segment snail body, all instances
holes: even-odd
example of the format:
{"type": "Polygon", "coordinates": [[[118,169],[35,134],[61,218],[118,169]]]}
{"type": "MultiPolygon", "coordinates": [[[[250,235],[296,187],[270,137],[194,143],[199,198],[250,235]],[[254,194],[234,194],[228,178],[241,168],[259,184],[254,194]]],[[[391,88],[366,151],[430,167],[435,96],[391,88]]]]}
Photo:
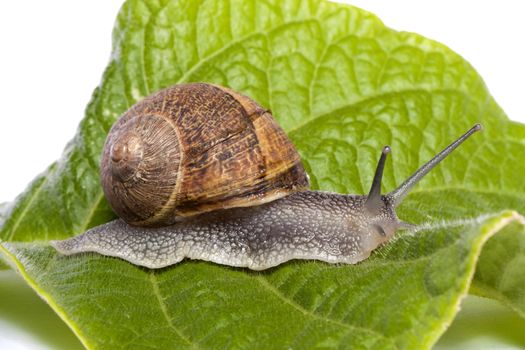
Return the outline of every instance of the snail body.
{"type": "MultiPolygon", "coordinates": [[[[334,263],[356,263],[367,258],[374,249],[391,239],[396,230],[414,226],[399,220],[394,210],[414,185],[451,152],[481,127],[478,123],[420,168],[396,189],[383,196],[380,192],[382,175],[389,147],[385,146],[382,150],[369,195],[350,195],[308,190],[308,178],[300,162],[300,158],[291,143],[269,113],[250,99],[225,88],[207,84],[186,84],[165,90],[141,102],[143,105],[132,107],[115,125],[108,136],[102,160],[119,168],[115,171],[104,165],[100,169],[106,196],[125,195],[116,199],[107,199],[117,213],[124,212],[120,219],[95,227],[76,237],[50,243],[61,253],[67,255],[89,252],[118,257],[137,265],[153,268],[160,268],[174,264],[186,258],[204,260],[226,265],[261,270],[275,266],[292,259],[311,259],[334,263]],[[206,119],[194,124],[190,113],[189,132],[205,134],[218,127],[222,136],[214,140],[212,136],[203,148],[197,141],[196,150],[184,145],[184,136],[177,135],[178,150],[185,148],[190,150],[181,156],[170,157],[177,152],[166,146],[170,141],[160,142],[162,151],[144,151],[144,145],[154,142],[141,140],[144,120],[125,128],[129,115],[156,115],[156,106],[179,106],[167,109],[175,115],[174,121],[190,109],[186,95],[176,97],[171,89],[177,89],[199,95],[193,98],[207,105],[194,107],[208,109],[215,113],[224,106],[223,95],[213,102],[211,98],[201,98],[208,93],[232,96],[241,106],[239,110],[232,113],[232,106],[222,110],[231,118],[233,114],[248,118],[249,122],[212,123],[213,127],[202,131],[206,119]],[[172,188],[185,187],[175,181],[161,179],[159,184],[169,183],[170,193],[152,205],[157,211],[159,206],[162,216],[149,209],[146,213],[125,202],[135,196],[127,194],[130,189],[158,173],[169,175],[167,159],[178,159],[181,165],[176,165],[177,175],[191,172],[188,167],[207,162],[210,157],[218,164],[208,165],[207,169],[215,169],[212,176],[202,170],[195,172],[215,182],[200,193],[199,186],[185,185],[194,192],[173,192],[172,188]],[[253,157],[249,153],[254,144],[248,142],[250,128],[255,131],[256,139],[271,144],[257,149],[253,157]],[[148,163],[155,152],[160,152],[163,160],[160,165],[152,166],[148,163]],[[234,156],[232,150],[240,151],[242,156],[229,167],[225,167],[234,156]],[[237,137],[241,141],[233,146],[227,142],[237,137]],[[214,178],[225,172],[228,180],[214,178]],[[143,169],[156,169],[146,176],[143,169]],[[147,160],[146,164],[139,158],[145,155],[147,160]],[[243,166],[255,171],[243,171],[243,166]],[[123,142],[118,134],[126,135],[123,142]],[[257,151],[265,155],[257,158],[257,151]],[[180,162],[181,157],[190,161],[180,162]],[[242,126],[228,127],[237,123],[242,126]],[[234,176],[240,176],[239,182],[234,176]]],[[[179,133],[172,121],[164,126],[169,134],[179,133]]],[[[149,134],[157,137],[162,127],[157,124],[149,134]]],[[[141,189],[142,201],[147,201],[149,196],[141,189]]],[[[202,182],[202,177],[190,177],[190,181],[202,182]]],[[[206,113],[201,112],[197,119],[205,117],[206,113]]]]}
{"type": "Polygon", "coordinates": [[[146,227],[132,226],[119,219],[94,228],[87,233],[59,243],[56,247],[62,252],[69,254],[91,251],[120,257],[133,263],[151,268],[158,268],[174,264],[185,258],[206,260],[221,264],[260,270],[275,266],[291,259],[317,259],[332,263],[355,263],[364,259],[380,244],[388,240],[397,227],[395,215],[386,205],[381,212],[384,234],[369,221],[365,212],[359,210],[363,208],[364,196],[354,197],[319,191],[302,191],[275,201],[256,206],[219,210],[199,215],[166,227],[146,227]],[[350,206],[357,210],[347,210],[350,206]]]}

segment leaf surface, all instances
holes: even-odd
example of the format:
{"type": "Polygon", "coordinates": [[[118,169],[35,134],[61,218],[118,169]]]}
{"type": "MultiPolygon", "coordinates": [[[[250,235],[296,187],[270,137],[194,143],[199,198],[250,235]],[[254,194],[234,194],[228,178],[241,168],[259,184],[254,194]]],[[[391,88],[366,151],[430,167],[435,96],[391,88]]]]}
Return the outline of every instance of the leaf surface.
{"type": "Polygon", "coordinates": [[[6,210],[0,233],[3,256],[70,326],[88,348],[356,348],[425,348],[433,344],[452,320],[475,275],[475,292],[500,299],[523,314],[524,303],[523,248],[515,249],[511,258],[503,252],[524,239],[525,187],[521,174],[525,174],[525,126],[509,121],[488,92],[481,78],[466,61],[442,45],[417,35],[389,30],[374,16],[357,8],[320,1],[152,1],[128,0],[117,17],[112,58],[74,139],[68,144],[61,159],[40,176],[6,210]],[[236,89],[271,109],[300,151],[314,188],[345,193],[367,193],[381,146],[389,144],[393,151],[385,171],[383,189],[390,192],[423,163],[475,123],[482,122],[486,131],[475,136],[426,177],[400,207],[398,213],[403,220],[422,225],[420,231],[400,233],[396,240],[377,250],[369,260],[354,266],[334,266],[316,262],[294,262],[260,273],[201,262],[187,262],[157,271],[139,268],[120,260],[92,254],[60,257],[45,242],[50,239],[67,238],[114,217],[102,194],[98,174],[99,157],[106,133],[116,118],[140,98],[172,84],[192,81],[212,82],[236,89]],[[482,244],[502,229],[482,250],[482,244]]]}
{"type": "Polygon", "coordinates": [[[525,230],[518,224],[514,224],[503,231],[488,242],[486,247],[482,252],[476,271],[474,282],[471,288],[471,292],[478,295],[499,300],[516,311],[523,317],[525,316],[525,230]]]}

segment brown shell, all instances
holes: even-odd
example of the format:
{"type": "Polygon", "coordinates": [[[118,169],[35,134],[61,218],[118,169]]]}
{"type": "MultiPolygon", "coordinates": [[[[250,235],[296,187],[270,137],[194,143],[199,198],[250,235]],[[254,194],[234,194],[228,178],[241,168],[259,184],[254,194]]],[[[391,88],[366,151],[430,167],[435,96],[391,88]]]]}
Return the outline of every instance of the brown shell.
{"type": "Polygon", "coordinates": [[[156,226],[174,223],[179,218],[217,209],[255,205],[274,200],[309,187],[309,182],[296,149],[269,112],[249,98],[224,87],[201,83],[176,85],[156,93],[133,106],[113,125],[106,140],[101,163],[101,180],[106,197],[114,211],[128,223],[144,226],[156,226]]]}

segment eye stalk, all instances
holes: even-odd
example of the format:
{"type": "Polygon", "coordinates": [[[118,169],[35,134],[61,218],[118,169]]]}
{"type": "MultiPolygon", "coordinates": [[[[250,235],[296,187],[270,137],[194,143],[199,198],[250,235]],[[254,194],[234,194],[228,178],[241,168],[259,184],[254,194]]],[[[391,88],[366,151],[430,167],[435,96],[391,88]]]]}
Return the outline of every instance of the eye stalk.
{"type": "Polygon", "coordinates": [[[380,212],[380,209],[382,205],[381,194],[381,185],[383,173],[387,155],[391,152],[391,148],[388,146],[384,146],[378,163],[372,184],[370,191],[365,204],[365,207],[371,214],[376,215],[380,212]]]}
{"type": "MultiPolygon", "coordinates": [[[[382,150],[380,158],[378,162],[371,188],[364,204],[366,211],[373,216],[381,215],[386,212],[391,214],[394,220],[395,214],[394,210],[414,186],[427,174],[460,145],[474,133],[482,129],[481,123],[475,125],[422,166],[396,189],[386,195],[381,196],[381,183],[387,155],[391,152],[390,146],[384,146],[382,150]]],[[[410,224],[398,221],[394,225],[399,228],[409,228],[414,226],[410,224]]],[[[379,233],[390,231],[380,227],[379,233]]],[[[394,224],[389,222],[389,226],[394,224]]]]}
{"type": "Polygon", "coordinates": [[[482,130],[482,124],[475,124],[474,126],[444,149],[421,167],[398,187],[387,195],[391,200],[393,207],[397,207],[413,187],[429,172],[453,151],[473,134],[478,131],[482,130]]]}

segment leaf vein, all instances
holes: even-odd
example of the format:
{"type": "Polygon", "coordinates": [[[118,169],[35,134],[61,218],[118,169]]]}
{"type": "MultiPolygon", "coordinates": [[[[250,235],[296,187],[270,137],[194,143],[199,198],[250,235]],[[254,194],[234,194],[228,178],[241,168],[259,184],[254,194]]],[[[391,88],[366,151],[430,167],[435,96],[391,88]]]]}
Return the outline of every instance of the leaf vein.
{"type": "Polygon", "coordinates": [[[194,348],[197,348],[195,343],[194,343],[179,330],[174,324],[169,315],[168,310],[165,303],[160,291],[156,277],[154,272],[149,272],[149,279],[152,284],[153,292],[157,300],[162,313],[168,325],[182,340],[190,345],[194,348]]]}
{"type": "MultiPolygon", "coordinates": [[[[36,190],[35,191],[31,193],[31,197],[30,199],[22,210],[22,211],[18,216],[17,214],[16,220],[12,227],[10,231],[10,235],[4,240],[8,241],[11,241],[20,223],[22,218],[24,218],[27,212],[44,186],[44,184],[48,181],[49,177],[50,174],[47,174],[44,178],[37,186],[36,190]]],[[[45,239],[47,239],[47,232],[46,230],[46,235],[45,239]]],[[[52,170],[50,169],[50,171],[54,171],[52,170]]]]}
{"type": "Polygon", "coordinates": [[[374,330],[360,327],[349,324],[347,324],[337,320],[324,317],[311,312],[292,300],[286,297],[263,277],[259,275],[255,278],[262,286],[273,294],[284,303],[289,305],[295,309],[300,312],[305,316],[331,323],[335,324],[344,328],[354,330],[359,330],[364,332],[369,333],[382,338],[386,338],[384,335],[374,330]]]}
{"type": "Polygon", "coordinates": [[[400,95],[408,93],[426,93],[430,94],[437,93],[449,93],[460,94],[464,98],[470,100],[470,97],[464,95],[461,90],[449,88],[439,88],[431,89],[420,87],[422,88],[414,88],[400,89],[393,91],[385,91],[372,94],[349,103],[343,104],[328,111],[317,114],[299,124],[295,127],[287,131],[288,134],[298,131],[304,127],[323,118],[329,117],[337,113],[340,113],[344,110],[350,108],[355,108],[357,105],[380,99],[391,96],[400,95]]]}
{"type": "Polygon", "coordinates": [[[103,189],[99,189],[94,204],[92,204],[90,208],[89,213],[84,221],[80,227],[81,227],[81,231],[79,232],[83,232],[87,230],[90,223],[95,214],[96,211],[102,201],[104,197],[104,194],[102,190],[103,189]]]}
{"type": "Polygon", "coordinates": [[[307,19],[286,22],[276,26],[272,28],[265,28],[265,31],[256,31],[244,36],[240,37],[239,39],[230,41],[227,45],[225,45],[219,49],[211,53],[207,56],[201,59],[199,54],[199,61],[192,66],[177,80],[176,84],[182,83],[186,81],[195,72],[214,58],[225,52],[230,48],[235,46],[247,40],[255,37],[260,35],[267,36],[271,32],[287,26],[299,23],[304,23],[310,21],[316,21],[316,18],[305,18],[307,19]]]}

